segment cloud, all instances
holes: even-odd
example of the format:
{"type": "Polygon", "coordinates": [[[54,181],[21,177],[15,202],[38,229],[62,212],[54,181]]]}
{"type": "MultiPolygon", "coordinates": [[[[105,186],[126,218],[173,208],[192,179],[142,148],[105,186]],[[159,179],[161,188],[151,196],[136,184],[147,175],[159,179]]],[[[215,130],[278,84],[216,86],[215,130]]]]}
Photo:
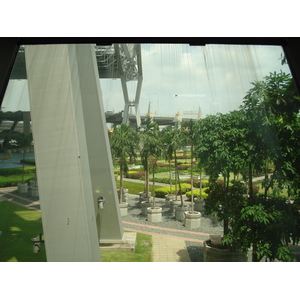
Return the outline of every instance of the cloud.
{"type": "MultiPolygon", "coordinates": [[[[173,115],[178,111],[198,111],[200,105],[203,115],[219,112],[225,113],[231,110],[236,109],[242,104],[243,98],[251,86],[251,81],[261,80],[271,72],[282,70],[289,72],[289,67],[280,65],[280,56],[283,52],[280,46],[228,45],[208,45],[204,47],[175,44],[142,44],[143,81],[140,102],[141,115],[147,113],[149,101],[151,101],[151,110],[160,115],[173,115]]],[[[119,111],[124,109],[124,101],[120,81],[110,79],[106,82],[101,81],[105,109],[119,111]]],[[[132,101],[135,96],[136,82],[131,82],[128,89],[132,101]]]]}

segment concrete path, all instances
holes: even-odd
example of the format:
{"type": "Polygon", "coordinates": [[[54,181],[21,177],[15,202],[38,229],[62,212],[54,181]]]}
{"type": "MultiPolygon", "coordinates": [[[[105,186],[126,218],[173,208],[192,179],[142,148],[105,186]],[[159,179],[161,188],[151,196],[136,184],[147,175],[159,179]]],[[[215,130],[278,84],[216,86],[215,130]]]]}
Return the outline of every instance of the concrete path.
{"type": "Polygon", "coordinates": [[[184,240],[179,239],[175,238],[171,238],[162,236],[157,236],[153,235],[152,237],[152,241],[153,245],[152,252],[153,262],[190,262],[190,260],[186,247],[184,240]]]}

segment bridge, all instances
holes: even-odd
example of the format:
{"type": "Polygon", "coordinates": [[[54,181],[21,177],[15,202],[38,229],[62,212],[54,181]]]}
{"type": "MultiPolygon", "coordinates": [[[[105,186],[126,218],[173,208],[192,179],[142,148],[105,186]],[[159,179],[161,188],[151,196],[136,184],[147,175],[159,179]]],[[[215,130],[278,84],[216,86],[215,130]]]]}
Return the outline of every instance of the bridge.
{"type": "MultiPolygon", "coordinates": [[[[99,77],[100,78],[105,78],[120,79],[121,81],[124,100],[124,107],[122,121],[124,123],[129,123],[129,111],[131,107],[135,107],[136,113],[136,122],[139,127],[141,123],[139,107],[139,103],[143,77],[142,70],[141,49],[140,44],[114,44],[112,45],[107,45],[95,46],[95,53],[99,77]],[[135,97],[134,101],[129,100],[127,85],[128,81],[137,81],[137,85],[135,97]]],[[[25,60],[25,46],[20,46],[10,77],[11,80],[16,80],[27,79],[26,65],[25,60]]],[[[9,104],[15,100],[13,99],[9,99],[9,104]]],[[[2,105],[5,106],[5,97],[2,105]]],[[[18,109],[13,110],[18,112],[18,109]]]]}
{"type": "MultiPolygon", "coordinates": [[[[108,112],[105,113],[107,123],[110,123],[115,125],[123,123],[130,124],[133,126],[138,127],[145,122],[146,115],[141,116],[139,108],[139,104],[143,77],[142,68],[142,61],[140,44],[115,44],[109,45],[94,46],[99,78],[109,78],[121,80],[124,101],[124,110],[118,113],[108,112]],[[134,101],[129,100],[127,85],[128,81],[137,81],[135,97],[134,101]],[[135,106],[135,114],[130,113],[135,106]]],[[[10,77],[12,86],[11,91],[7,91],[8,96],[4,99],[0,113],[0,123],[2,130],[0,133],[0,140],[8,136],[16,136],[22,132],[28,133],[31,131],[30,123],[31,119],[30,117],[29,98],[27,90],[27,76],[25,58],[25,50],[24,46],[20,46],[10,77]],[[15,91],[19,89],[19,94],[15,91]]],[[[174,125],[176,121],[180,119],[184,121],[192,119],[196,119],[195,117],[183,118],[178,114],[171,116],[162,116],[152,115],[149,108],[148,114],[160,125],[174,125]]]]}

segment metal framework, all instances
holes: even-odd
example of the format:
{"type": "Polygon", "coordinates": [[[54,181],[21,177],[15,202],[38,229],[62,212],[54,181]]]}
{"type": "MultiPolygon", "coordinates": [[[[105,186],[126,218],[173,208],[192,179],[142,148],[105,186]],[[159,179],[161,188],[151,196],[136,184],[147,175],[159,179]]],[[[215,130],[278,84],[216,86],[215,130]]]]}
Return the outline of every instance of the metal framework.
{"type": "MultiPolygon", "coordinates": [[[[107,78],[120,79],[125,103],[122,123],[129,124],[129,111],[131,107],[135,107],[136,117],[136,121],[138,128],[141,124],[141,120],[139,107],[139,103],[143,78],[142,71],[141,49],[140,44],[114,44],[112,45],[101,45],[95,46],[96,61],[97,63],[99,78],[107,78]],[[137,81],[137,87],[134,101],[129,99],[127,84],[130,81],[137,81]]],[[[10,79],[27,79],[25,57],[24,45],[21,45],[18,52],[11,74],[10,79]]]]}

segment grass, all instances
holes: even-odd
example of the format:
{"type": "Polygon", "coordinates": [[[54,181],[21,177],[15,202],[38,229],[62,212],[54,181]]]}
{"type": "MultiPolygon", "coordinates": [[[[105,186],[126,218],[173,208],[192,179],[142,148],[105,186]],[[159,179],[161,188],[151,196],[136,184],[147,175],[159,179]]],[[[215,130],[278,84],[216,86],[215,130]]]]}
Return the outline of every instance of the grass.
{"type": "Polygon", "coordinates": [[[137,233],[136,248],[134,252],[111,251],[101,251],[101,260],[104,262],[151,262],[152,260],[152,236],[147,234],[137,233]]]}
{"type": "Polygon", "coordinates": [[[46,262],[46,256],[44,244],[41,244],[41,249],[39,253],[33,253],[33,245],[31,239],[37,236],[38,234],[43,232],[42,227],[41,215],[38,211],[27,209],[13,203],[6,201],[2,201],[0,204],[0,230],[3,232],[0,236],[0,262],[46,262]]]}
{"type": "MultiPolygon", "coordinates": [[[[31,239],[39,234],[43,232],[42,226],[41,213],[37,211],[28,209],[7,201],[2,201],[0,204],[0,231],[2,232],[0,236],[0,262],[46,262],[46,256],[45,245],[41,243],[41,249],[39,253],[33,253],[33,245],[31,239]]],[[[147,262],[151,261],[152,245],[152,237],[149,235],[137,233],[137,240],[135,252],[124,252],[102,251],[100,252],[102,262],[147,262]]]]}

